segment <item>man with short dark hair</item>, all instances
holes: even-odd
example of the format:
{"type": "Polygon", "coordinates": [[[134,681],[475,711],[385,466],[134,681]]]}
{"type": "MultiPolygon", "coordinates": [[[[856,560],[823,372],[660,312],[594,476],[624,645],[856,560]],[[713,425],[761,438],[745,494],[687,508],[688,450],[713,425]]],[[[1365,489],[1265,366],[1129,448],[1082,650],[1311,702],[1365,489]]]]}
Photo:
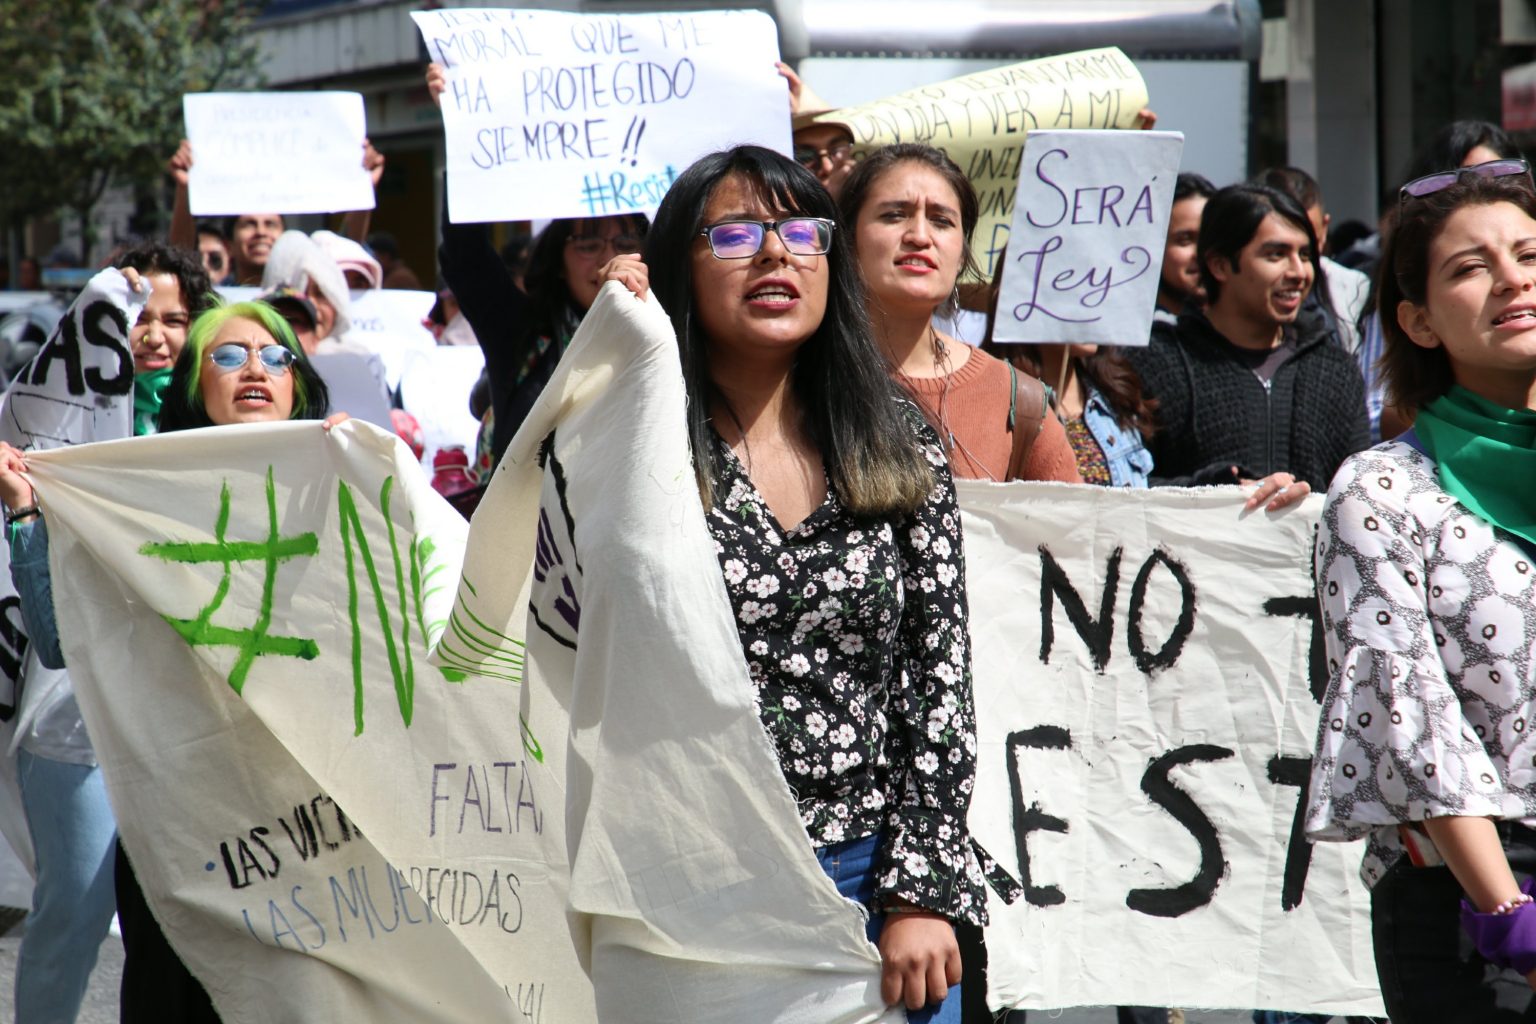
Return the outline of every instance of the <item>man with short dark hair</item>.
{"type": "Polygon", "coordinates": [[[1155,322],[1150,346],[1129,352],[1149,394],[1158,400],[1158,429],[1150,443],[1155,462],[1152,482],[1167,485],[1258,484],[1247,506],[1280,509],[1326,487],[1344,457],[1369,445],[1361,379],[1356,362],[1337,344],[1322,311],[1305,308],[1304,299],[1319,278],[1315,232],[1303,209],[1288,195],[1263,185],[1234,185],[1216,192],[1203,211],[1197,256],[1202,285],[1209,299],[1204,312],[1185,310],[1173,324],[1155,322]]]}

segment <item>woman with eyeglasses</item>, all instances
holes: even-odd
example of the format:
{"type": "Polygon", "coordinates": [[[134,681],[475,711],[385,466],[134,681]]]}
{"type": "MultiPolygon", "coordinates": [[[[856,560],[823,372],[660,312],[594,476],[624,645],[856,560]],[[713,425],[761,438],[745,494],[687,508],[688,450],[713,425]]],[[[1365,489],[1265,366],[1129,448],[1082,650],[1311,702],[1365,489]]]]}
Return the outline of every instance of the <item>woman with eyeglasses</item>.
{"type": "MultiPolygon", "coordinates": [[[[599,275],[611,257],[639,253],[648,224],[641,214],[554,220],[535,239],[520,289],[491,243],[487,224],[452,224],[445,212],[439,258],[443,282],[452,290],[485,355],[485,379],[491,399],[483,423],[474,471],[487,478],[548,381],[602,283],[599,275]]],[[[438,106],[447,83],[444,68],[434,63],[427,66],[426,85],[438,106]]]]}
{"type": "Polygon", "coordinates": [[[1398,224],[1383,253],[1379,288],[1386,347],[1380,365],[1390,399],[1417,417],[1411,432],[1346,460],[1330,487],[1314,555],[1330,673],[1313,764],[1307,823],[1311,839],[1369,839],[1361,872],[1370,890],[1375,951],[1385,1005],[1394,1024],[1536,1019],[1536,907],[1532,907],[1536,806],[1536,399],[1536,198],[1524,160],[1508,160],[1428,175],[1402,187],[1398,224]]]}
{"type": "Polygon", "coordinates": [[[688,395],[688,424],[698,483],[759,711],[818,857],[843,894],[871,908],[867,932],[885,961],[881,991],[888,1004],[905,1004],[910,1021],[958,1021],[960,968],[952,921],[985,922],[983,878],[965,823],[976,766],[961,531],[952,479],[934,432],[888,378],[868,331],[849,241],[838,229],[830,196],[801,165],[764,148],[745,146],[705,157],[677,178],[657,212],[644,257],[618,257],[604,273],[642,295],[651,286],[675,325],[688,395]]]}
{"type": "MultiPolygon", "coordinates": [[[[207,311],[192,324],[165,389],[158,422],[161,431],[293,419],[321,419],[329,406],[326,385],[308,361],[290,327],[278,312],[263,303],[240,303],[207,311]]],[[[149,909],[120,841],[116,846],[115,889],[125,955],[121,994],[123,1024],[218,1021],[206,992],[171,949],[149,909]]],[[[24,474],[25,458],[18,450],[0,442],[0,496],[10,528],[11,569],[28,634],[41,662],[48,668],[64,667],[53,610],[46,524],[24,474]]],[[[73,1019],[73,1015],[38,1016],[30,1007],[22,1007],[18,995],[18,1021],[73,1019]]],[[[348,418],[338,413],[325,421],[325,429],[348,418]]]]}
{"type": "Polygon", "coordinates": [[[956,307],[961,273],[976,270],[968,245],[980,213],[976,193],[962,172],[941,150],[921,144],[898,144],[877,149],[857,166],[843,189],[840,204],[864,283],[875,340],[891,373],[934,425],[955,476],[1002,481],[1023,479],[1081,483],[1076,460],[1061,423],[1047,413],[1045,391],[1040,381],[1003,361],[951,337],[934,327],[935,314],[956,307]]]}

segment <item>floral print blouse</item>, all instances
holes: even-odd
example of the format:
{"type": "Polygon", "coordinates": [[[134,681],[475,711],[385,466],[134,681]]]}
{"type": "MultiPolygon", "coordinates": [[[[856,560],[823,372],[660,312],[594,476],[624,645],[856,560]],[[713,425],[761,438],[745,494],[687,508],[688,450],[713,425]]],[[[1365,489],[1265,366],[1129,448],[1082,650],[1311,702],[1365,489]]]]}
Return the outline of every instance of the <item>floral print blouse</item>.
{"type": "Polygon", "coordinates": [[[1448,814],[1522,820],[1536,816],[1536,582],[1532,556],[1511,536],[1469,511],[1441,488],[1434,462],[1409,445],[1393,441],[1347,459],[1330,487],[1315,551],[1316,576],[1322,608],[1330,676],[1313,764],[1306,828],[1312,839],[1369,838],[1361,874],[1370,886],[1405,853],[1399,825],[1448,814]]]}
{"type": "Polygon", "coordinates": [[[936,482],[927,503],[909,517],[873,520],[856,518],[830,488],[822,505],[791,530],[782,530],[729,446],[717,436],[720,495],[707,518],[742,642],[758,708],[813,845],[828,846],[885,831],[875,866],[878,902],[898,898],[972,923],[985,923],[982,867],[971,847],[965,819],[974,782],[976,748],[960,518],[952,477],[932,429],[915,423],[936,482]]]}

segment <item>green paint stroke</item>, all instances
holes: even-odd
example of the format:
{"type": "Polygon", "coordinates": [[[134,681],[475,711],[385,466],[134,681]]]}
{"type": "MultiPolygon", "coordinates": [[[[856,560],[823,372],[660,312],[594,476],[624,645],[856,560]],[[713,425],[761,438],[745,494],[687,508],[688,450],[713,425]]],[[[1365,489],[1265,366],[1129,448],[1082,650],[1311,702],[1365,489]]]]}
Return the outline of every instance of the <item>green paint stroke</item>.
{"type": "Polygon", "coordinates": [[[383,636],[402,721],[408,728],[412,721],[414,696],[414,660],[410,648],[410,618],[407,612],[407,598],[393,521],[390,517],[390,498],[393,482],[392,476],[385,480],[380,493],[381,510],[387,524],[400,607],[400,643],[397,648],[394,621],[383,593],[378,571],[358,514],[351,490],[345,482],[338,482],[338,503],[348,585],[348,612],[352,633],[352,658],[354,689],[354,715],[355,735],[360,735],[364,728],[364,700],[362,662],[362,633],[353,541],[354,539],[372,590],[375,609],[383,636]]]}
{"type": "Polygon", "coordinates": [[[318,646],[312,639],[269,635],[277,567],[282,562],[296,557],[316,555],[319,541],[314,533],[305,533],[283,539],[279,533],[273,473],[269,465],[265,487],[268,512],[268,536],[263,542],[230,542],[226,538],[230,515],[231,497],[227,480],[222,487],[213,543],[176,542],[147,543],[139,549],[143,555],[175,563],[192,564],[220,563],[223,571],[212,600],[192,619],[161,616],[192,646],[231,646],[239,652],[226,681],[238,695],[256,658],[263,655],[281,655],[311,660],[318,656],[318,646]],[[211,621],[229,592],[235,562],[262,561],[265,570],[259,611],[254,626],[242,630],[214,625],[211,621]]]}

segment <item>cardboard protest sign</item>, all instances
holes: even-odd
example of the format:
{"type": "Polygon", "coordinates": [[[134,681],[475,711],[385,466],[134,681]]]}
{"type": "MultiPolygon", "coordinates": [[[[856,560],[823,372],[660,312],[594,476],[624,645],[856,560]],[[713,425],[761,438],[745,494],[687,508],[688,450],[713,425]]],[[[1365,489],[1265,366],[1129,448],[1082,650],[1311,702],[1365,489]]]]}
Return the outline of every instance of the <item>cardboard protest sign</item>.
{"type": "Polygon", "coordinates": [[[978,721],[978,779],[969,818],[974,836],[1026,890],[1012,906],[992,894],[987,938],[991,1006],[1053,1007],[1086,1004],[1249,1007],[1380,1016],[1367,897],[1357,873],[1364,844],[1307,844],[1301,817],[1326,672],[1309,559],[1320,498],[1279,516],[1242,516],[1236,488],[1142,491],[961,481],[978,721]]]}
{"type": "Polygon", "coordinates": [[[875,102],[835,110],[815,120],[846,125],[855,139],[855,155],[861,157],[875,147],[900,142],[923,142],[944,150],[968,177],[979,195],[982,214],[971,244],[984,277],[989,279],[1008,237],[1026,133],[1039,128],[1131,128],[1148,101],[1146,85],[1133,63],[1117,48],[1110,47],[1023,62],[914,89],[875,102]]]}
{"type": "Polygon", "coordinates": [[[754,11],[682,12],[659,14],[582,15],[543,10],[453,9],[412,13],[431,59],[445,67],[449,86],[441,102],[447,148],[449,218],[455,223],[558,217],[592,217],[654,210],[674,179],[700,155],[738,143],[756,143],[787,153],[791,144],[786,83],[776,74],[777,32],[769,15],[754,11]]]}
{"type": "Polygon", "coordinates": [[[197,216],[232,215],[256,211],[290,214],[374,209],[375,201],[371,180],[362,163],[366,127],[362,96],[353,92],[252,92],[244,93],[193,93],[182,98],[186,132],[193,151],[193,164],[188,177],[188,195],[191,212],[197,216]]]}
{"type": "Polygon", "coordinates": [[[1027,135],[993,335],[998,342],[1095,343],[1142,346],[1148,343],[1184,136],[1175,132],[1076,130],[1038,130],[1027,135]]]}
{"type": "MultiPolygon", "coordinates": [[[[90,279],[46,342],[0,398],[0,439],[19,449],[35,451],[131,435],[133,365],[129,331],[138,318],[148,294],[131,292],[124,276],[115,270],[104,270],[90,279]]],[[[0,828],[28,870],[32,868],[32,845],[14,776],[14,756],[17,743],[27,734],[39,713],[70,697],[68,674],[44,668],[32,653],[8,567],[9,545],[0,545],[0,828]]]]}

